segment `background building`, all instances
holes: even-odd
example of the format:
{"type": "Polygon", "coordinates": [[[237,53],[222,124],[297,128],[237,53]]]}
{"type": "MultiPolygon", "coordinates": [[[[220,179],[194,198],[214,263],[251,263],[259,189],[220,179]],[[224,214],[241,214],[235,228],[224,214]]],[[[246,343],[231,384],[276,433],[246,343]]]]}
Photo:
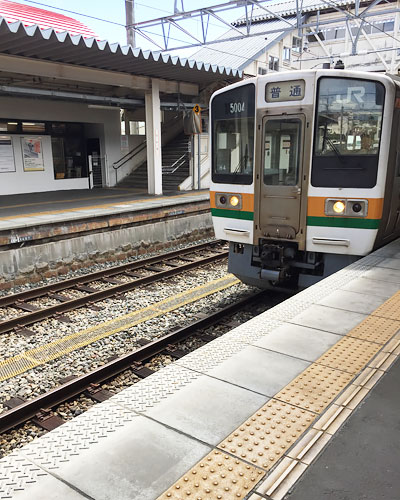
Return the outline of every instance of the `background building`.
{"type": "Polygon", "coordinates": [[[336,1],[326,0],[305,0],[299,3],[294,0],[287,2],[267,2],[267,8],[255,8],[251,16],[251,36],[246,37],[249,19],[244,17],[233,23],[233,28],[221,37],[221,41],[202,48],[192,55],[195,59],[242,70],[244,74],[253,76],[274,71],[283,71],[291,69],[305,69],[320,66],[324,63],[334,63],[340,58],[348,69],[397,73],[400,63],[400,38],[399,29],[400,3],[396,1],[378,1],[358,2],[346,0],[336,1]],[[238,30],[243,33],[244,38],[237,40],[227,40],[238,35],[238,30]],[[298,29],[297,20],[301,27],[298,29]]]}

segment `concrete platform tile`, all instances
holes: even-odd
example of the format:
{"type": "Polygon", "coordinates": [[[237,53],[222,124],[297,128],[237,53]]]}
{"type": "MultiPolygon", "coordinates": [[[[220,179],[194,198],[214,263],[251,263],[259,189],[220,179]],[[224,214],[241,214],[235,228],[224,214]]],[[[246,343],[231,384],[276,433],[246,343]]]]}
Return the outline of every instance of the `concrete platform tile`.
{"type": "Polygon", "coordinates": [[[381,297],[356,292],[341,290],[336,290],[320,301],[318,304],[334,308],[365,314],[370,314],[386,300],[381,297]]]}
{"type": "Polygon", "coordinates": [[[25,217],[17,217],[13,219],[8,219],[7,222],[10,228],[11,227],[24,227],[29,225],[31,221],[35,218],[27,216],[25,217]]]}
{"type": "Polygon", "coordinates": [[[384,259],[383,261],[378,264],[378,267],[400,270],[400,254],[395,254],[394,257],[384,259]]]}
{"type": "Polygon", "coordinates": [[[273,331],[254,344],[255,346],[278,352],[306,360],[312,362],[316,360],[341,338],[339,335],[297,325],[287,323],[273,331]]]}
{"type": "Polygon", "coordinates": [[[374,268],[366,271],[362,276],[373,280],[383,281],[391,283],[396,283],[400,284],[400,270],[392,269],[388,269],[381,267],[374,267],[374,268]]]}
{"type": "Polygon", "coordinates": [[[48,477],[42,478],[39,483],[27,484],[25,489],[16,492],[10,497],[14,500],[43,500],[51,498],[51,500],[80,500],[87,499],[87,496],[54,477],[49,475],[48,477]]]}
{"type": "Polygon", "coordinates": [[[307,310],[291,319],[290,322],[296,324],[322,330],[327,332],[336,333],[342,335],[346,334],[363,320],[367,317],[367,315],[333,308],[316,304],[309,307],[307,310]]]}
{"type": "Polygon", "coordinates": [[[62,480],[91,498],[98,500],[154,500],[200,459],[210,452],[210,448],[145,417],[138,416],[130,423],[89,448],[57,470],[57,476],[62,480]]]}
{"type": "Polygon", "coordinates": [[[147,412],[148,416],[182,432],[215,446],[245,420],[267,402],[269,398],[207,376],[203,376],[193,382],[147,412]]]}
{"type": "Polygon", "coordinates": [[[375,295],[383,298],[386,300],[396,293],[399,289],[399,285],[396,283],[391,283],[369,279],[365,277],[361,277],[353,280],[342,288],[343,290],[361,293],[369,295],[375,295]]]}
{"type": "Polygon", "coordinates": [[[268,351],[257,347],[249,346],[227,360],[209,372],[209,375],[217,378],[270,397],[274,395],[301,372],[310,365],[308,362],[282,354],[268,351]]]}

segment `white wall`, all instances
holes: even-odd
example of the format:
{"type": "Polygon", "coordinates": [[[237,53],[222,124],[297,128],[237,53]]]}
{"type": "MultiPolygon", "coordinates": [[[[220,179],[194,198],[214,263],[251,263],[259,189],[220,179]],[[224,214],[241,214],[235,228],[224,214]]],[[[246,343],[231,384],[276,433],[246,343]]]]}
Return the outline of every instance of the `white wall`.
{"type": "MultiPolygon", "coordinates": [[[[70,102],[4,97],[0,97],[0,119],[17,119],[31,121],[60,121],[99,124],[101,126],[92,128],[98,130],[102,155],[105,159],[105,173],[102,184],[110,186],[114,184],[115,176],[111,165],[121,157],[120,126],[120,116],[118,108],[103,109],[89,108],[87,104],[70,102]]],[[[13,142],[16,172],[12,173],[0,173],[0,195],[73,189],[88,189],[88,178],[66,179],[54,179],[53,165],[50,136],[42,136],[44,166],[45,171],[24,172],[23,168],[20,135],[11,135],[13,142]]],[[[10,135],[5,132],[1,135],[10,135]]],[[[21,136],[29,136],[28,133],[21,136]]]]}
{"type": "Polygon", "coordinates": [[[52,191],[60,189],[83,189],[88,188],[88,178],[55,180],[54,176],[51,143],[51,136],[39,136],[42,140],[42,150],[44,166],[44,171],[32,171],[24,172],[21,143],[21,137],[34,137],[27,134],[21,135],[11,135],[13,145],[15,166],[16,172],[0,172],[0,195],[35,192],[52,191]]]}

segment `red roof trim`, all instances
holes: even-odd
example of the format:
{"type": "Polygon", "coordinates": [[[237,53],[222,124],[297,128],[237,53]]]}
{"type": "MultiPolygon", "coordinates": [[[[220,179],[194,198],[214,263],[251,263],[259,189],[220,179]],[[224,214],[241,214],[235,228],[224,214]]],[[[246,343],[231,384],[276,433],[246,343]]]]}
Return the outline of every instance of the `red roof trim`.
{"type": "Polygon", "coordinates": [[[51,28],[57,32],[63,32],[67,31],[72,35],[81,35],[86,38],[99,38],[91,29],[82,23],[70,17],[60,14],[42,9],[21,4],[7,0],[0,0],[0,17],[3,17],[8,23],[21,21],[26,26],[37,25],[41,29],[47,29],[51,28]]]}

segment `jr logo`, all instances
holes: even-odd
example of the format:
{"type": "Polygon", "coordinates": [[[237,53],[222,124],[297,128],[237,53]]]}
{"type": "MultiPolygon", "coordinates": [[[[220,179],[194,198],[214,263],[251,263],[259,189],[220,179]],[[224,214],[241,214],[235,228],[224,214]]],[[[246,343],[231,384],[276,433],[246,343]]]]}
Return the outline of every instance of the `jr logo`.
{"type": "Polygon", "coordinates": [[[363,97],[365,94],[365,88],[363,87],[349,87],[347,90],[347,97],[344,99],[341,98],[341,95],[337,95],[336,98],[336,102],[340,103],[345,104],[351,103],[352,99],[356,100],[359,104],[364,102],[363,97]]]}

